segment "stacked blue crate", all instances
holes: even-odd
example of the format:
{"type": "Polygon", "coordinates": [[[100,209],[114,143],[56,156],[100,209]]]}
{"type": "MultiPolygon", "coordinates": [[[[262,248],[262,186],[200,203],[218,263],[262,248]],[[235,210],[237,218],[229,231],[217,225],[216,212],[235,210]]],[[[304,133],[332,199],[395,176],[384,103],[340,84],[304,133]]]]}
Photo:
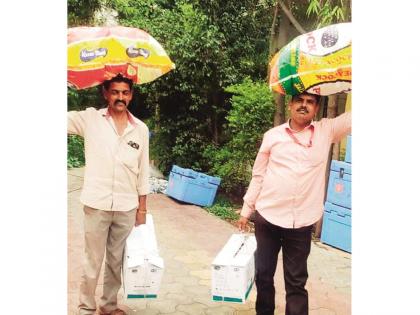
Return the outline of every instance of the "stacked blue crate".
{"type": "Polygon", "coordinates": [[[212,206],[218,187],[221,181],[220,177],[215,177],[194,171],[194,170],[182,168],[176,165],[173,165],[169,178],[168,186],[166,194],[177,200],[202,206],[212,206]]]}
{"type": "Polygon", "coordinates": [[[333,160],[331,164],[329,180],[323,222],[321,237],[322,242],[341,249],[348,252],[351,252],[351,162],[351,136],[347,137],[346,156],[345,161],[339,161],[333,160]]]}
{"type": "Polygon", "coordinates": [[[333,160],[331,163],[327,194],[327,201],[337,205],[351,209],[351,164],[346,162],[342,161],[333,160]]]}
{"type": "Polygon", "coordinates": [[[322,230],[321,237],[322,242],[338,248],[351,253],[351,210],[347,208],[335,205],[327,201],[325,204],[325,209],[324,213],[322,230]]]}

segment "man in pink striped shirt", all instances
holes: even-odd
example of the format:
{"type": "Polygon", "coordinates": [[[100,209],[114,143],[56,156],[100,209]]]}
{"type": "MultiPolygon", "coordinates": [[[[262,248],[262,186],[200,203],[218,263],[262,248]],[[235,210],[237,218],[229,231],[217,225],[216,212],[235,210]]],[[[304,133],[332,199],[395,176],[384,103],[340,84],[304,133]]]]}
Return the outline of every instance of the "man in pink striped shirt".
{"type": "Polygon", "coordinates": [[[251,215],[255,210],[255,233],[257,244],[255,259],[257,296],[256,307],[257,315],[273,315],[275,307],[274,275],[277,267],[278,253],[283,249],[283,265],[286,294],[286,315],[308,315],[308,294],[305,288],[308,275],[307,270],[307,259],[310,253],[312,225],[322,217],[325,187],[325,173],[331,144],[337,142],[351,131],[351,113],[345,113],[333,119],[313,120],[319,109],[320,96],[306,93],[293,96],[289,105],[290,117],[289,121],[266,132],[253,167],[252,178],[246,195],[238,224],[239,229],[243,231],[251,215]]]}

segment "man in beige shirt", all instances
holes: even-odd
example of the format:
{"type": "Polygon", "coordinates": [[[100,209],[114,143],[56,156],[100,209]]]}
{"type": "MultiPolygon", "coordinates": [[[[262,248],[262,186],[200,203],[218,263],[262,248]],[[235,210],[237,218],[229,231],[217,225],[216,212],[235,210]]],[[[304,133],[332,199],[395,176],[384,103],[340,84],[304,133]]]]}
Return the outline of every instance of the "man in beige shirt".
{"type": "Polygon", "coordinates": [[[310,250],[312,225],[321,218],[323,210],[326,168],[331,144],[337,142],[351,131],[351,113],[345,113],[333,119],[313,120],[319,108],[319,96],[306,93],[293,96],[289,106],[291,117],[289,121],[266,132],[253,167],[252,178],[246,194],[238,225],[240,230],[244,229],[251,214],[255,211],[255,234],[257,242],[257,248],[255,256],[257,297],[256,306],[257,315],[274,315],[275,299],[274,277],[280,248],[283,253],[283,265],[286,296],[286,315],[308,315],[308,294],[305,288],[308,275],[307,270],[307,260],[310,250]]]}
{"type": "Polygon", "coordinates": [[[106,251],[103,292],[99,305],[100,314],[120,315],[125,313],[117,307],[117,294],[121,286],[121,272],[124,244],[133,226],[144,224],[146,220],[146,196],[149,192],[149,132],[147,126],[128,111],[127,107],[132,98],[132,81],[119,75],[103,84],[103,94],[108,104],[107,108],[99,110],[92,108],[77,112],[73,111],[68,113],[68,133],[78,135],[84,138],[86,166],[81,201],[84,207],[85,253],[83,261],[83,273],[80,289],[79,315],[93,315],[96,311],[95,292],[102,263],[106,251]]]}

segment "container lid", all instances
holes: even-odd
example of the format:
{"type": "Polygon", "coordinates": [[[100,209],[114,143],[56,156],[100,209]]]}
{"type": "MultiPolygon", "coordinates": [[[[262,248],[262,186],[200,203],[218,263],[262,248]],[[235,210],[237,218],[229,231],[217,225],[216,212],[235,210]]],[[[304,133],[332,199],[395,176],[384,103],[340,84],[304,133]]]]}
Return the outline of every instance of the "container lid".
{"type": "Polygon", "coordinates": [[[179,174],[183,176],[189,177],[194,179],[198,179],[199,181],[212,184],[219,185],[221,181],[221,178],[212,176],[192,170],[193,169],[182,168],[176,165],[173,165],[172,168],[171,172],[179,174]]]}
{"type": "Polygon", "coordinates": [[[172,168],[171,172],[175,173],[188,177],[195,178],[198,176],[198,172],[195,171],[191,169],[183,168],[180,167],[176,165],[173,165],[172,168]]]}
{"type": "Polygon", "coordinates": [[[327,201],[326,203],[325,201],[325,211],[329,212],[333,211],[343,217],[348,216],[346,217],[351,217],[351,210],[347,208],[336,205],[333,204],[327,201]]]}

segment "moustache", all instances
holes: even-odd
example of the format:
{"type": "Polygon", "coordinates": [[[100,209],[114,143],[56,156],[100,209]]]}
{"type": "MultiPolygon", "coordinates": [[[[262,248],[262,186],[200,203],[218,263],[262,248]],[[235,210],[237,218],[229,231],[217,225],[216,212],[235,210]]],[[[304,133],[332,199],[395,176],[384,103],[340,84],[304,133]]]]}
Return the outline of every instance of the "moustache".
{"type": "Polygon", "coordinates": [[[302,110],[306,113],[308,113],[308,111],[306,107],[300,106],[302,107],[300,107],[295,111],[301,111],[302,110]]]}
{"type": "Polygon", "coordinates": [[[122,103],[126,106],[127,106],[126,102],[123,100],[116,100],[114,103],[114,105],[117,105],[118,103],[122,103]]]}

